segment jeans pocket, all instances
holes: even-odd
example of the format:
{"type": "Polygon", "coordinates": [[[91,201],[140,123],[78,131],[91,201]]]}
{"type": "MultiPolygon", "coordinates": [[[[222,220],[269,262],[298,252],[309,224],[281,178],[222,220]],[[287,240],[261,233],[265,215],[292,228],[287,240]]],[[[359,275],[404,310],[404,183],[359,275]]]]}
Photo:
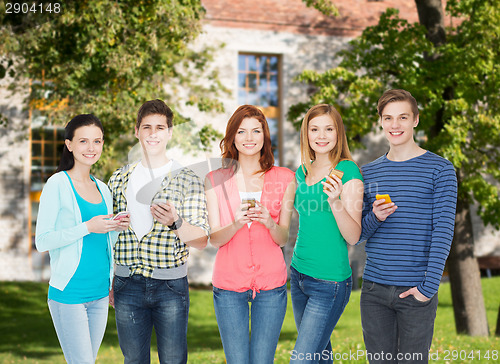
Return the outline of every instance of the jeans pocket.
{"type": "Polygon", "coordinates": [[[113,292],[116,293],[123,289],[128,283],[129,281],[129,277],[125,277],[115,276],[114,279],[113,288],[113,292]]]}
{"type": "Polygon", "coordinates": [[[186,296],[187,290],[187,277],[177,279],[165,280],[165,285],[168,289],[177,294],[183,297],[186,296]]]}
{"type": "Polygon", "coordinates": [[[314,281],[325,284],[334,285],[338,284],[340,282],[334,281],[321,279],[313,277],[311,277],[314,281]]]}
{"type": "Polygon", "coordinates": [[[304,285],[305,287],[304,289],[306,294],[316,295],[318,297],[328,297],[333,300],[335,300],[338,294],[341,289],[342,284],[336,281],[332,281],[320,279],[308,276],[304,285]]]}
{"type": "Polygon", "coordinates": [[[410,295],[406,298],[408,298],[416,305],[421,306],[425,306],[431,303],[432,299],[432,298],[426,301],[422,301],[417,299],[414,295],[410,295]]]}
{"type": "Polygon", "coordinates": [[[220,300],[222,295],[224,294],[224,290],[216,287],[213,287],[213,299],[216,300],[220,300]]]}
{"type": "Polygon", "coordinates": [[[375,287],[375,283],[371,281],[363,280],[362,285],[362,292],[367,292],[372,291],[375,287]]]}
{"type": "Polygon", "coordinates": [[[287,293],[287,288],[286,283],[285,285],[275,288],[271,291],[274,291],[277,295],[278,297],[285,296],[286,298],[288,291],[287,293]]]}

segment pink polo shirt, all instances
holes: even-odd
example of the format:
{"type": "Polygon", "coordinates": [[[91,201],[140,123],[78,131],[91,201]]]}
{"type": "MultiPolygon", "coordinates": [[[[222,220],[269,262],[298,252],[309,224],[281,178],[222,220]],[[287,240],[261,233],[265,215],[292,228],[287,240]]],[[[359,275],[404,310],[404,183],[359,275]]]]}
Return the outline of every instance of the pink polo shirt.
{"type": "MultiPolygon", "coordinates": [[[[281,248],[274,242],[268,229],[260,223],[253,222],[249,228],[246,223],[233,237],[229,242],[219,248],[216,256],[212,280],[213,286],[222,289],[240,292],[251,290],[255,293],[261,290],[270,290],[284,285],[287,279],[286,266],[281,248]]],[[[235,212],[240,208],[241,202],[236,180],[229,169],[220,169],[212,172],[208,176],[217,194],[221,226],[227,225],[234,221],[235,212]]],[[[294,173],[285,167],[273,167],[264,175],[264,186],[262,191],[261,202],[268,210],[273,220],[278,224],[284,192],[294,177],[294,173]]]]}

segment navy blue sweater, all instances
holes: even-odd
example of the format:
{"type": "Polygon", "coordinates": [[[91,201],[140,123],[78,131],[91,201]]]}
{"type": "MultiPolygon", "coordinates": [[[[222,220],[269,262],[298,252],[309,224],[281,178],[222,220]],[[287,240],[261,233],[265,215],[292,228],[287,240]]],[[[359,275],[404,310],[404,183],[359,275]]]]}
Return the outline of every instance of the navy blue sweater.
{"type": "Polygon", "coordinates": [[[363,279],[387,285],[416,287],[426,297],[431,298],[438,290],[445,263],[448,256],[453,236],[457,194],[457,180],[453,165],[448,160],[428,151],[422,155],[403,162],[390,161],[385,155],[362,167],[365,186],[361,241],[366,243],[367,259],[363,279]],[[397,210],[383,222],[378,221],[371,208],[377,194],[389,194],[392,201],[398,206],[397,210]]]}

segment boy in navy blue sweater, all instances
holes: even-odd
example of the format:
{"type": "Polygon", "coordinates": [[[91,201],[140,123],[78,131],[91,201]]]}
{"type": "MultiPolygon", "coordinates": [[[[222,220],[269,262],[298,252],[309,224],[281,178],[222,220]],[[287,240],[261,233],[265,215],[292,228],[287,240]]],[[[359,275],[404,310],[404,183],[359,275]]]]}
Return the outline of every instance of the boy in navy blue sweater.
{"type": "Polygon", "coordinates": [[[388,90],[380,98],[377,108],[383,130],[390,144],[389,153],[362,167],[365,187],[361,242],[366,241],[367,260],[364,272],[360,307],[364,339],[370,363],[408,363],[427,363],[432,339],[437,306],[437,292],[453,237],[457,191],[456,173],[452,164],[447,160],[418,146],[414,140],[413,130],[419,123],[418,107],[416,101],[410,93],[404,90],[388,90]],[[389,194],[389,198],[377,198],[377,194],[389,194]]]}

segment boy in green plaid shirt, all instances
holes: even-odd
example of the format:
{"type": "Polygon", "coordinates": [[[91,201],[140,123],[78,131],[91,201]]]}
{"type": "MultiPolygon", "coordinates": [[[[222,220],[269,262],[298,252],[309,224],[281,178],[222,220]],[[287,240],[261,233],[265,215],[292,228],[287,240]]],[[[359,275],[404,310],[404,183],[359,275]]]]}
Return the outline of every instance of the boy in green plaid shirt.
{"type": "Polygon", "coordinates": [[[142,157],[140,161],[123,167],[115,171],[108,184],[112,192],[115,213],[128,210],[131,222],[129,229],[121,233],[115,246],[115,276],[113,288],[118,336],[126,364],[150,362],[150,343],[153,326],[156,333],[160,363],[187,363],[187,328],[189,304],[189,294],[187,278],[187,260],[190,247],[202,249],[206,246],[209,229],[203,183],[196,174],[166,156],[166,147],[172,135],[173,112],[162,100],[151,100],[142,105],[138,113],[135,135],[141,144],[142,157]]]}

